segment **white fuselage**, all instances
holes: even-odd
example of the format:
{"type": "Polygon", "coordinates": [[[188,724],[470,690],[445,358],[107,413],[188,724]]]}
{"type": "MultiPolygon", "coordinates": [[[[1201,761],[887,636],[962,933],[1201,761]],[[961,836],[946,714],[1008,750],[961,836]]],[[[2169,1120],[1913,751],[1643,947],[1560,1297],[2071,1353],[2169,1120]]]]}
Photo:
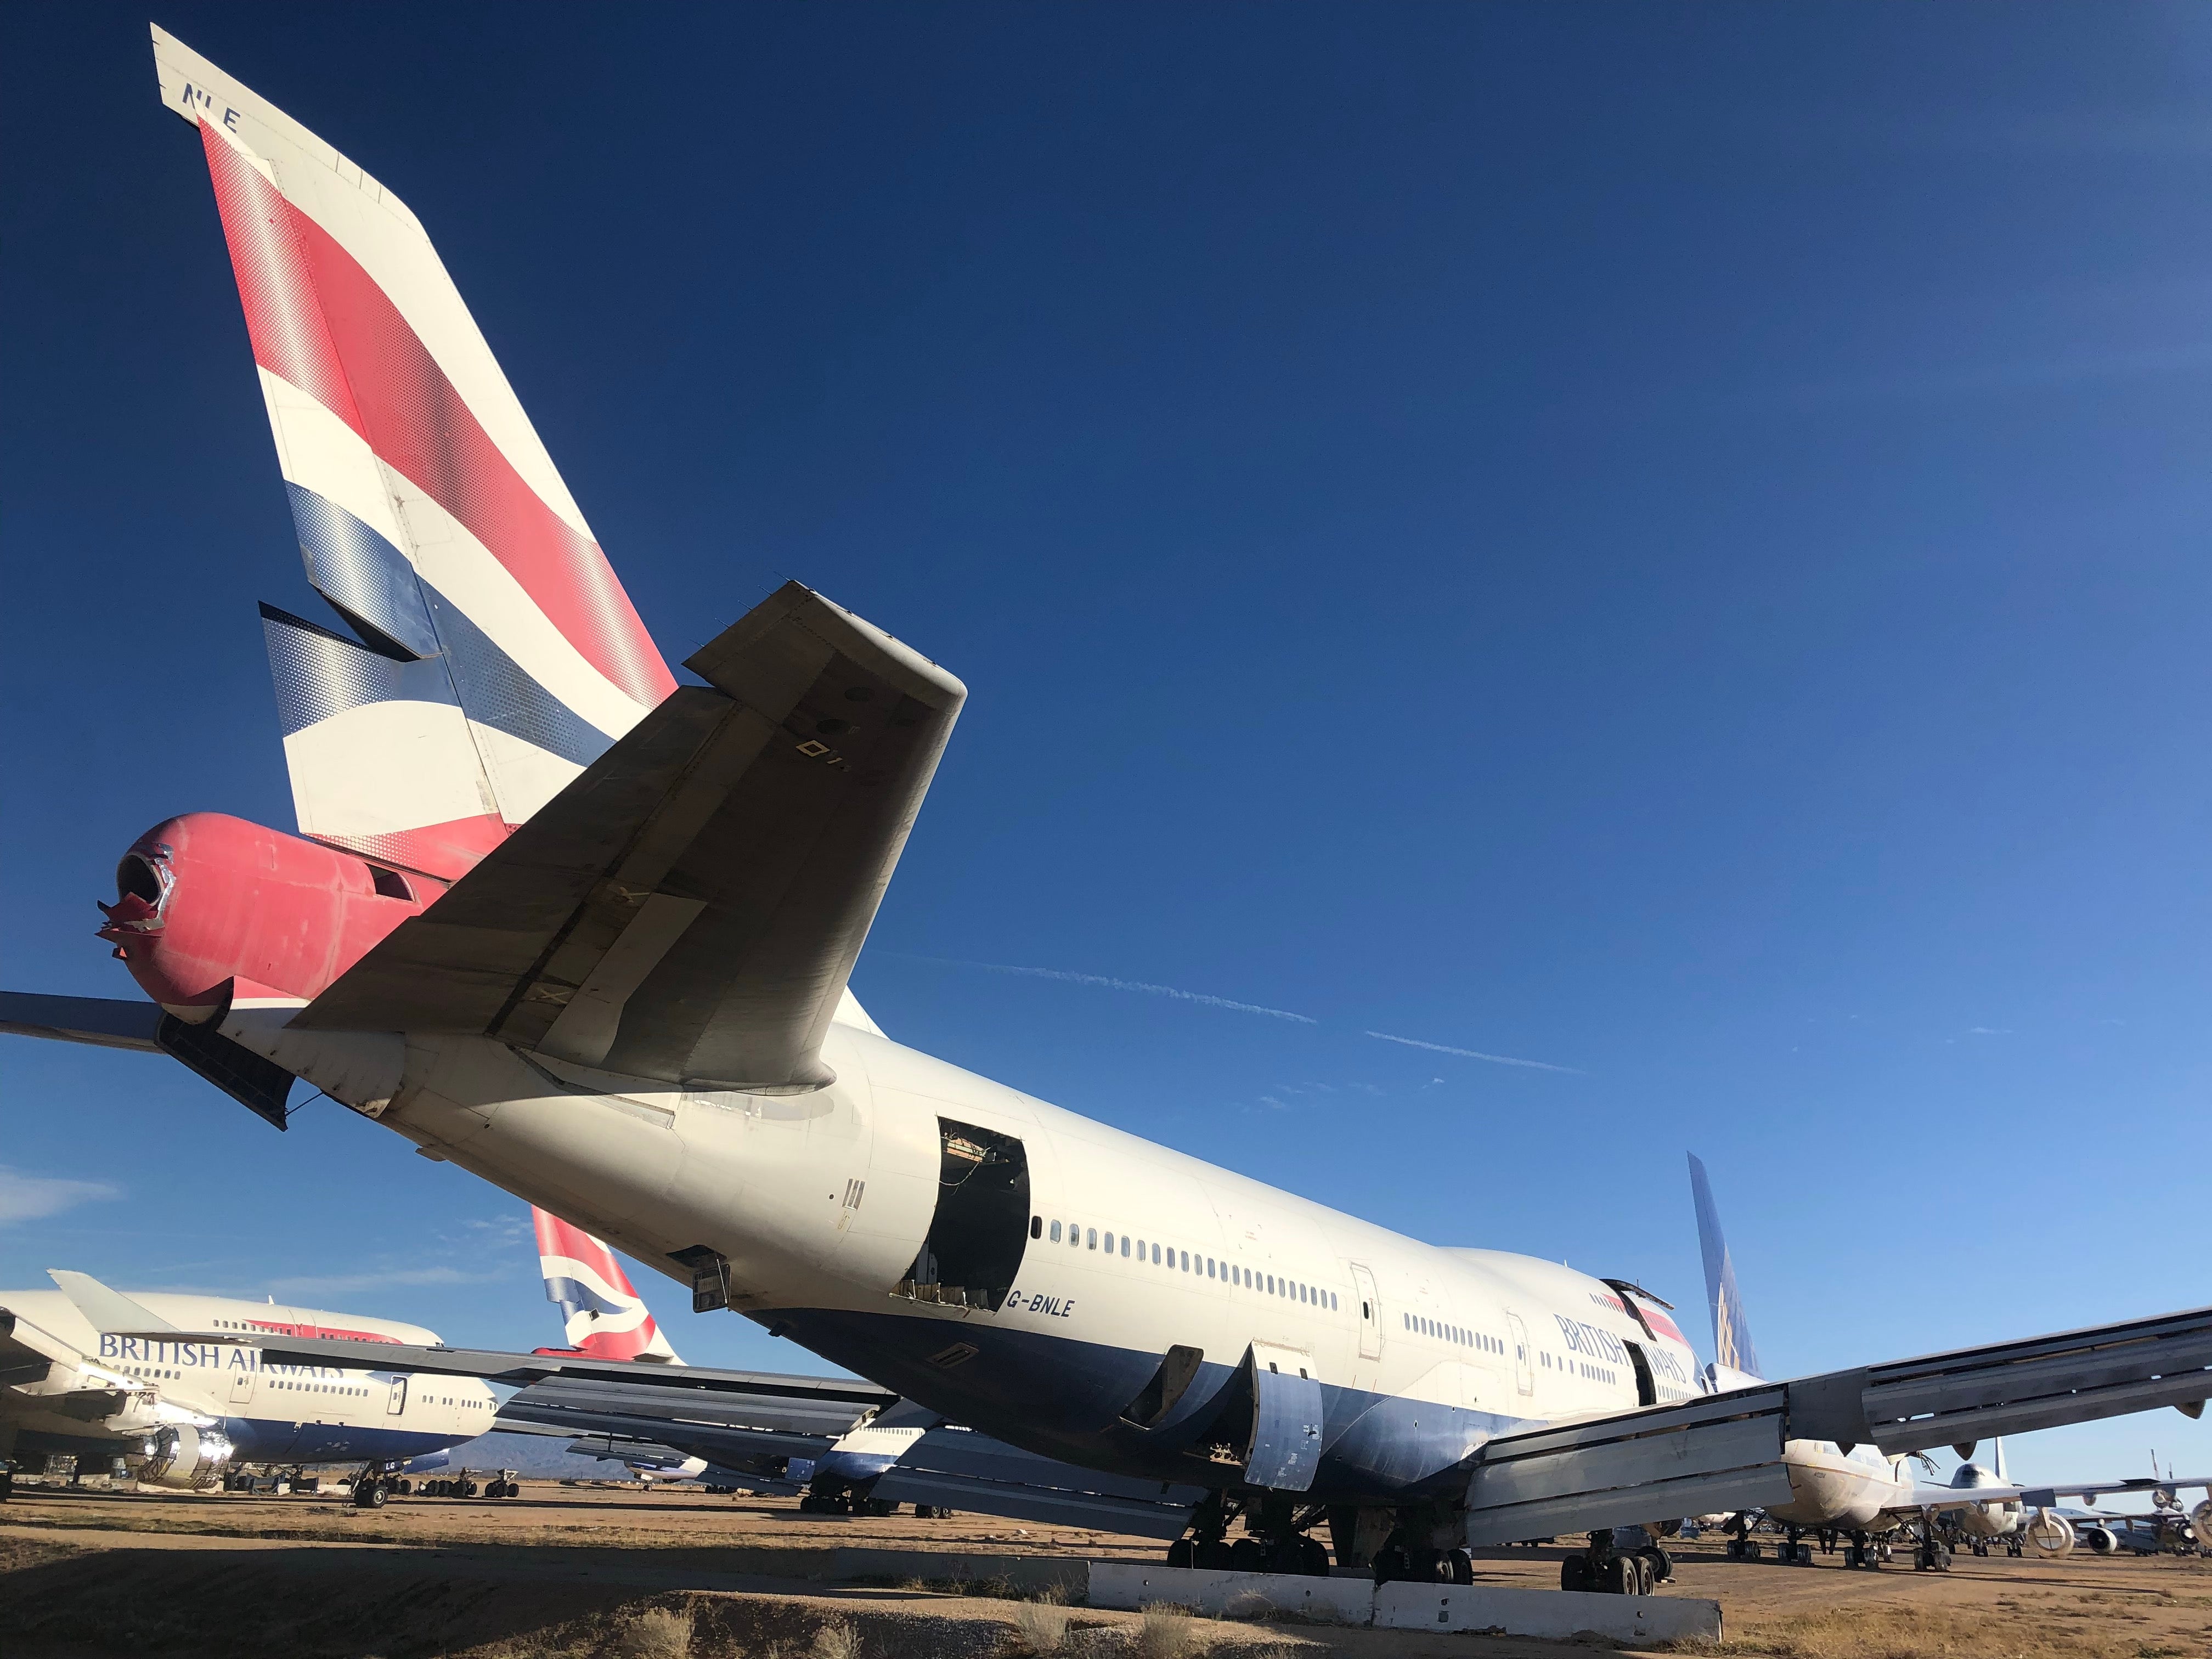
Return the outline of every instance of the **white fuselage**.
{"type": "MultiPolygon", "coordinates": [[[[1118,1413],[1172,1346],[1198,1350],[1207,1366],[1235,1367],[1256,1351],[1415,1424],[1425,1446],[1408,1480],[1447,1471],[1492,1435],[1517,1425],[1617,1411],[1639,1403],[1637,1349],[1657,1403],[1698,1394],[1695,1357],[1662,1313],[1650,1334],[1605,1282],[1558,1264],[1508,1253],[1430,1245],[1073,1114],[851,1025],[836,1024],[823,1053],[837,1080],[814,1093],[775,1097],[694,1092],[519,1054],[488,1039],[426,1035],[409,1038],[403,1082],[380,1120],[421,1145],[678,1276],[671,1257],[704,1248],[727,1259],[731,1305],[937,1410],[1047,1455],[1098,1457],[1118,1413]],[[901,1293],[939,1206],[941,1119],[1018,1139],[1026,1157],[1031,1229],[1000,1307],[946,1306],[901,1293]]],[[[223,1029],[301,1070],[316,1034],[277,1032],[270,1016],[244,1013],[223,1029]]]]}

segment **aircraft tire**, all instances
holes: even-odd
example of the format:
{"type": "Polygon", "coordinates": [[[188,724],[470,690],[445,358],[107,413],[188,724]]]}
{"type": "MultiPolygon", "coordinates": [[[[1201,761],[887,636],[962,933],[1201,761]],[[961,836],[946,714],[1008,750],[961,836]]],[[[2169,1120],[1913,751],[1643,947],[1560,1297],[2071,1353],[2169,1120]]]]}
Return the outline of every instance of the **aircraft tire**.
{"type": "Polygon", "coordinates": [[[1592,1589],[1590,1566],[1587,1557],[1578,1552],[1565,1558],[1561,1564],[1561,1589],[1569,1592],[1586,1592],[1592,1589]]]}
{"type": "Polygon", "coordinates": [[[1639,1595],[1642,1575],[1635,1556],[1616,1554],[1607,1558],[1601,1568],[1599,1589],[1605,1593],[1628,1595],[1639,1595]]]}
{"type": "MultiPolygon", "coordinates": [[[[1642,1553],[1651,1567],[1651,1577],[1655,1583],[1670,1583],[1674,1577],[1673,1558],[1662,1547],[1655,1545],[1642,1553]]],[[[1469,1577],[1465,1582],[1473,1583],[1471,1559],[1469,1564],[1469,1577]]]]}
{"type": "Polygon", "coordinates": [[[1195,1565],[1195,1547],[1193,1540],[1187,1537],[1176,1540],[1168,1547],[1166,1565],[1171,1568],[1193,1568],[1195,1565]]]}
{"type": "Polygon", "coordinates": [[[386,1483],[378,1480],[365,1477],[356,1483],[352,1499],[355,1508],[365,1510],[380,1509],[385,1506],[388,1496],[386,1483]]]}

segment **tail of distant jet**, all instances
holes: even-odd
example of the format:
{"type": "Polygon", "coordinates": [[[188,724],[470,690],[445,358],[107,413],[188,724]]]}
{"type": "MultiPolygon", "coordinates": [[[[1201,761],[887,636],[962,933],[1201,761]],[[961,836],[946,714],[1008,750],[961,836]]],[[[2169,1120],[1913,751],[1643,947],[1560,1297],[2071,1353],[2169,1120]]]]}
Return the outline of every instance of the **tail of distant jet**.
{"type": "Polygon", "coordinates": [[[1712,1196],[1705,1168],[1693,1153],[1688,1164],[1705,1274],[1714,1329],[1716,1362],[1721,1367],[1754,1378],[1762,1376],[1746,1319],[1732,1264],[1712,1196]]]}
{"type": "Polygon", "coordinates": [[[534,1206],[532,1215],[548,1299],[562,1307],[567,1338],[572,1348],[597,1358],[681,1363],[605,1243],[534,1206]]]}
{"type": "Polygon", "coordinates": [[[201,135],[309,581],[351,631],[339,633],[264,605],[264,616],[301,832],[374,859],[449,880],[463,873],[673,690],[674,682],[420,224],[394,195],[348,158],[157,27],[153,33],[162,100],[201,135]]]}

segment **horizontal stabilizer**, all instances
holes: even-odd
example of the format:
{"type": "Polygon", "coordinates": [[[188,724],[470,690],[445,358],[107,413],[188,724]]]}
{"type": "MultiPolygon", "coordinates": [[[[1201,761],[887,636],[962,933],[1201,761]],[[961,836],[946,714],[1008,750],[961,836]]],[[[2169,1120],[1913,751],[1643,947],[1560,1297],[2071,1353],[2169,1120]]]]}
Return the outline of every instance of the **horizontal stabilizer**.
{"type": "Polygon", "coordinates": [[[160,1052],[155,1033],[164,1015],[161,1008],[152,1002],[0,991],[0,1032],[116,1048],[160,1052]]]}
{"type": "Polygon", "coordinates": [[[407,920],[291,1022],[299,1029],[467,1032],[608,1073],[698,1086],[770,1092],[818,1088],[831,1078],[818,1053],[966,693],[958,680],[898,641],[793,582],[696,653],[688,663],[710,686],[679,689],[422,915],[407,920]]]}

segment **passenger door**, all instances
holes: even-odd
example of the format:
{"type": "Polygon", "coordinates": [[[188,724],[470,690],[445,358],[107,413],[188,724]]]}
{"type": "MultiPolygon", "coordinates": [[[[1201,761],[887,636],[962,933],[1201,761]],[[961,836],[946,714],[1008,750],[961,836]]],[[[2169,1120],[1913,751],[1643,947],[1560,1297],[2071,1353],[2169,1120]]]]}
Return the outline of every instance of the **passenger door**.
{"type": "Polygon", "coordinates": [[[1534,1393],[1534,1358],[1525,1323],[1518,1315],[1508,1311],[1506,1316],[1513,1352],[1516,1390],[1522,1396],[1528,1396],[1534,1393]]]}
{"type": "Polygon", "coordinates": [[[401,1416],[405,1410],[408,1381],[404,1375],[392,1377],[390,1385],[386,1414],[392,1416],[401,1416]]]}
{"type": "Polygon", "coordinates": [[[1380,1305],[1374,1275],[1365,1265],[1355,1262],[1350,1265],[1356,1293],[1360,1302],[1359,1352],[1362,1358],[1372,1360],[1382,1356],[1382,1340],[1380,1305]]]}

